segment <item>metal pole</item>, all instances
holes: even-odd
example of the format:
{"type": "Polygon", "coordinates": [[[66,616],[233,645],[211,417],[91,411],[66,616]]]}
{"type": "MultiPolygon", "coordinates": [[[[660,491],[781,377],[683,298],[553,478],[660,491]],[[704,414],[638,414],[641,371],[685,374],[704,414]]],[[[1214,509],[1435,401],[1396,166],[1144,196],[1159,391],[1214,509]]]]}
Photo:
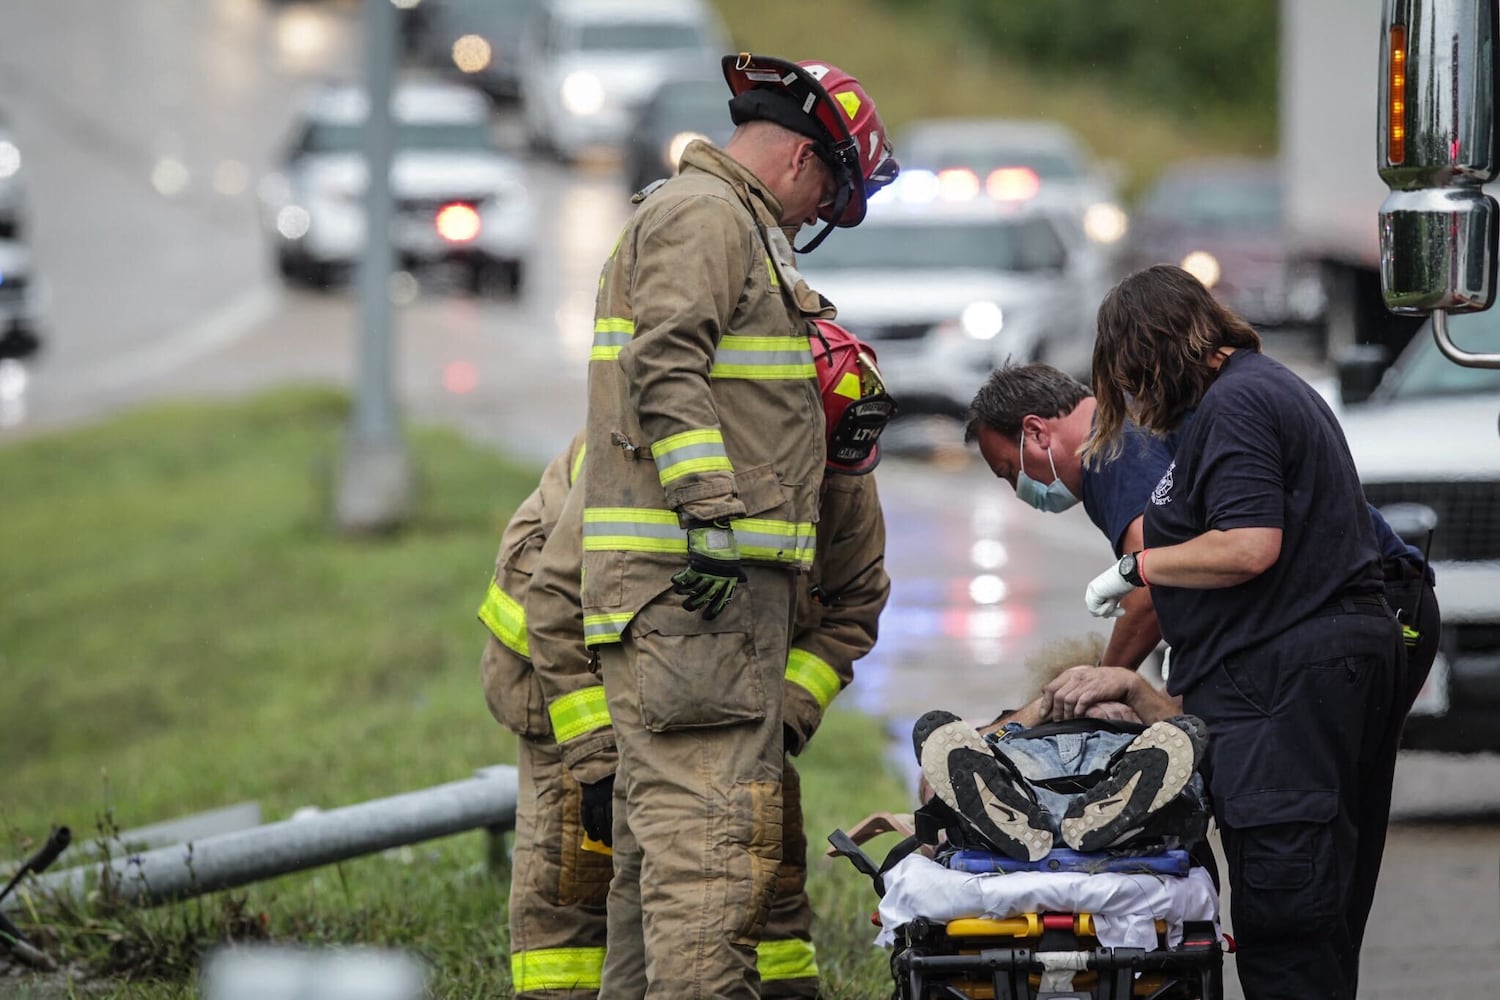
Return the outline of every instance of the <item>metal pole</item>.
{"type": "MultiPolygon", "coordinates": [[[[38,877],[31,884],[32,888],[82,898],[90,887],[107,879],[119,901],[148,906],[238,886],[379,851],[475,829],[514,825],[517,800],[517,775],[514,767],[487,768],[486,775],[332,810],[318,814],[159,849],[93,866],[77,867],[38,877]]],[[[0,904],[6,910],[20,902],[13,895],[0,904]]]]}
{"type": "Polygon", "coordinates": [[[393,255],[389,237],[392,218],[389,178],[395,138],[390,106],[396,56],[396,14],[391,0],[365,0],[368,110],[365,143],[369,179],[366,194],[366,245],[358,275],[361,327],[358,374],[353,411],[335,503],[335,520],[341,531],[360,533],[382,531],[397,527],[406,519],[411,503],[412,487],[409,461],[399,429],[392,387],[393,327],[390,295],[393,255]]]}

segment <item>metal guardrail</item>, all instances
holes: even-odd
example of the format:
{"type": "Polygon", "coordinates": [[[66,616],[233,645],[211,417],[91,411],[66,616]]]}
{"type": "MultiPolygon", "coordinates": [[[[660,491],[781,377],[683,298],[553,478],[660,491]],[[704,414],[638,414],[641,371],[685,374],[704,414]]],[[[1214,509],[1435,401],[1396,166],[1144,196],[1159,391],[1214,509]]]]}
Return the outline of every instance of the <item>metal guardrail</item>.
{"type": "MultiPolygon", "coordinates": [[[[226,834],[222,834],[39,876],[24,891],[81,896],[92,887],[108,883],[115,898],[132,905],[149,906],[235,887],[376,852],[475,829],[508,829],[514,826],[517,797],[517,775],[514,766],[484,768],[477,777],[226,834]]],[[[14,896],[0,902],[0,908],[11,909],[21,904],[14,896]]]]}

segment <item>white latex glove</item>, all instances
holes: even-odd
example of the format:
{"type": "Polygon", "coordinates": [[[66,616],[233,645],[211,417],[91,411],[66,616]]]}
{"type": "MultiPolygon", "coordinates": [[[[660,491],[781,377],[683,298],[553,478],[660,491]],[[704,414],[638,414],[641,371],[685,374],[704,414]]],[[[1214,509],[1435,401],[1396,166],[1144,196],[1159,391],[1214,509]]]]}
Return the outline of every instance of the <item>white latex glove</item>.
{"type": "Polygon", "coordinates": [[[1126,613],[1120,606],[1120,600],[1136,588],[1122,576],[1116,563],[1092,580],[1087,587],[1085,598],[1087,608],[1092,615],[1103,618],[1118,618],[1126,613]]]}

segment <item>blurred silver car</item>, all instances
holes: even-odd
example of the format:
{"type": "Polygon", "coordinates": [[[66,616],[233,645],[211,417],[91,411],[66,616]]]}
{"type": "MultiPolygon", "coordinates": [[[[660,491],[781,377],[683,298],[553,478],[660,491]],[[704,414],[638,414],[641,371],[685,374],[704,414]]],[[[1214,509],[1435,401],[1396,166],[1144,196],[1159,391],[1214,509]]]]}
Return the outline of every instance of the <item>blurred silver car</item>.
{"type": "Polygon", "coordinates": [[[7,121],[0,116],[0,239],[16,239],[21,233],[24,221],[25,205],[21,150],[7,121]]]}
{"type": "Polygon", "coordinates": [[[1081,238],[1052,211],[1033,205],[1007,206],[984,200],[956,204],[937,201],[906,202],[884,193],[871,201],[868,215],[860,227],[837,231],[816,251],[799,257],[799,267],[811,285],[837,305],[839,322],[877,349],[883,377],[906,415],[937,413],[962,417],[989,370],[1006,360],[1045,360],[1074,373],[1086,373],[1092,356],[1093,277],[1080,254],[1081,238]]]}
{"type": "Polygon", "coordinates": [[[657,179],[676,175],[683,150],[694,139],[704,139],[722,148],[735,129],[728,108],[729,92],[720,73],[708,79],[698,77],[665,81],[644,104],[629,134],[624,153],[626,182],[632,192],[641,190],[657,179]]]}
{"type": "Polygon", "coordinates": [[[921,170],[937,175],[948,187],[977,189],[999,200],[1026,200],[1059,208],[1073,219],[1092,243],[1112,251],[1126,235],[1129,219],[1121,204],[1116,167],[1097,162],[1083,140],[1069,127],[1057,121],[990,118],[940,118],[920,121],[909,125],[894,144],[906,172],[921,170]]]}
{"type": "MultiPolygon", "coordinates": [[[[391,105],[397,136],[390,180],[394,215],[391,236],[400,265],[411,268],[451,261],[466,266],[476,291],[496,284],[514,293],[521,288],[534,229],[533,211],[520,164],[498,149],[493,139],[487,99],[469,87],[441,82],[407,81],[396,86],[391,105]]],[[[362,149],[369,102],[361,87],[334,84],[314,91],[304,104],[281,170],[264,178],[260,186],[263,222],[282,274],[289,279],[325,285],[347,273],[363,252],[366,228],[363,198],[369,176],[362,149]]]]}
{"type": "Polygon", "coordinates": [[[695,75],[706,77],[719,73],[719,60],[728,49],[727,36],[715,11],[703,0],[546,0],[522,47],[521,104],[529,138],[535,147],[550,150],[566,161],[598,148],[618,152],[640,107],[665,79],[695,75]]]}
{"type": "Polygon", "coordinates": [[[22,244],[9,240],[0,240],[0,361],[25,358],[35,353],[41,345],[40,291],[34,273],[30,254],[22,244]]]}

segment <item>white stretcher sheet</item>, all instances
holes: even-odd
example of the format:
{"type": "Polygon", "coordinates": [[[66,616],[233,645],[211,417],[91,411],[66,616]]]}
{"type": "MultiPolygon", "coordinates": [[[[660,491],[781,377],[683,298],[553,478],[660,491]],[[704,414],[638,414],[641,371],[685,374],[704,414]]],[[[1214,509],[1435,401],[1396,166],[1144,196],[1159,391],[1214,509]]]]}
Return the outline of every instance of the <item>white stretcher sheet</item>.
{"type": "Polygon", "coordinates": [[[1218,898],[1207,870],[1194,867],[1186,877],[1132,874],[1035,873],[981,874],[953,871],[918,853],[901,860],[884,877],[886,892],[878,905],[882,929],[875,942],[886,947],[894,944],[894,929],[920,916],[936,921],[978,917],[1001,919],[1031,912],[1092,913],[1100,946],[1156,949],[1155,920],[1167,922],[1167,944],[1173,948],[1182,941],[1184,921],[1213,921],[1218,935],[1218,898]]]}

